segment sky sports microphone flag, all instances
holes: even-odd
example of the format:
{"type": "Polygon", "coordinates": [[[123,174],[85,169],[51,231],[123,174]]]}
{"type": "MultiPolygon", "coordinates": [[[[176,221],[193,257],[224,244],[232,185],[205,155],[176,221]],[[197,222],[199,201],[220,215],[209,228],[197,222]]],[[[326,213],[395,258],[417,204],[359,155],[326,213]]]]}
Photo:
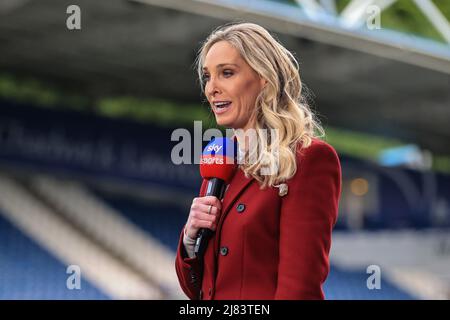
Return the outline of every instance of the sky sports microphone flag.
{"type": "MultiPolygon", "coordinates": [[[[214,138],[205,148],[202,154],[200,162],[200,173],[202,177],[208,181],[206,192],[205,196],[214,196],[221,200],[223,200],[226,184],[229,183],[233,176],[237,166],[236,159],[237,144],[235,141],[225,137],[221,137],[219,138],[214,138]]],[[[201,229],[198,234],[196,241],[194,252],[197,257],[203,257],[208,241],[212,234],[211,229],[201,229]]]]}

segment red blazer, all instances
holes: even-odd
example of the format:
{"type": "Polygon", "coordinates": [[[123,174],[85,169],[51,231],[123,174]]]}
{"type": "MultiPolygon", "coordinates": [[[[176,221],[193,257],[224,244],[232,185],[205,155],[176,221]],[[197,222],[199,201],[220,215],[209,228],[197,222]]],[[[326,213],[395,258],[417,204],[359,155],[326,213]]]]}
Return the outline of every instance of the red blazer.
{"type": "MultiPolygon", "coordinates": [[[[337,218],[339,197],[341,190],[341,169],[337,154],[331,146],[320,140],[314,139],[312,145],[297,152],[297,172],[287,183],[289,193],[282,198],[279,194],[279,189],[273,187],[260,190],[257,180],[246,178],[242,170],[237,170],[224,196],[222,209],[216,231],[209,241],[205,254],[203,273],[197,258],[188,258],[183,243],[183,230],[180,236],[175,265],[180,285],[187,296],[191,299],[264,299],[324,299],[322,286],[329,272],[329,254],[332,230],[337,218]]],[[[199,196],[204,196],[207,182],[203,180],[199,196]]]]}

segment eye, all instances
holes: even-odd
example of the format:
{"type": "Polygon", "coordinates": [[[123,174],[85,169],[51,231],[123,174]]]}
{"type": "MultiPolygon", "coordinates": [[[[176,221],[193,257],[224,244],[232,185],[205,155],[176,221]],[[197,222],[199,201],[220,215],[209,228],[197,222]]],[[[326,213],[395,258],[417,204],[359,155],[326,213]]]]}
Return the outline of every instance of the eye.
{"type": "Polygon", "coordinates": [[[223,73],[223,75],[227,78],[233,75],[234,74],[233,71],[229,70],[224,70],[223,73]]]}
{"type": "Polygon", "coordinates": [[[205,83],[209,80],[210,77],[209,74],[204,73],[202,76],[202,80],[204,84],[205,83]]]}

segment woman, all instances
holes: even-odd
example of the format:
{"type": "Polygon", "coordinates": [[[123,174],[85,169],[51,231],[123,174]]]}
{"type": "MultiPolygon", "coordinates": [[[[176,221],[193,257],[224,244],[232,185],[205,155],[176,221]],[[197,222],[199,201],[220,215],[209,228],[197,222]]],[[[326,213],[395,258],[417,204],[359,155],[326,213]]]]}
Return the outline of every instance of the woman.
{"type": "Polygon", "coordinates": [[[322,285],[329,272],[329,255],[332,229],[336,221],[341,187],[341,173],[339,160],[333,148],[316,137],[322,130],[308,106],[303,103],[301,97],[302,84],[299,75],[298,64],[293,55],[272,37],[268,31],[258,25],[249,23],[239,23],[222,27],[213,32],[203,44],[198,57],[198,70],[204,94],[209,102],[218,124],[235,130],[237,140],[245,159],[255,152],[255,148],[249,148],[244,133],[255,129],[256,135],[253,139],[262,150],[253,161],[241,163],[226,191],[223,201],[211,196],[205,196],[206,180],[202,184],[199,196],[193,200],[188,219],[180,238],[176,261],[176,269],[181,287],[190,299],[324,299],[322,285]],[[193,253],[194,242],[200,228],[208,228],[215,231],[208,244],[203,263],[193,253]],[[262,174],[262,168],[268,165],[278,169],[271,174],[262,174]],[[277,131],[276,139],[269,139],[263,129],[277,131]]]}

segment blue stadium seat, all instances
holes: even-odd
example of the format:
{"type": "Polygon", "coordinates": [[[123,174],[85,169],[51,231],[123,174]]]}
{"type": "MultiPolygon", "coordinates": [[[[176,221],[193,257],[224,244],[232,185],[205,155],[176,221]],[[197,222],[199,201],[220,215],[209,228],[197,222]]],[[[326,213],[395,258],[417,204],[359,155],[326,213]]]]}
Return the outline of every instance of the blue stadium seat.
{"type": "Polygon", "coordinates": [[[365,272],[365,270],[345,270],[332,265],[331,268],[330,273],[323,287],[326,299],[333,300],[407,300],[416,299],[416,298],[405,292],[381,276],[381,289],[368,289],[366,283],[367,279],[370,275],[365,272]]]}
{"type": "Polygon", "coordinates": [[[81,289],[68,290],[66,286],[66,281],[69,276],[66,272],[67,266],[58,260],[35,242],[29,238],[1,215],[0,216],[0,298],[5,300],[14,299],[56,299],[60,300],[89,299],[101,300],[111,299],[83,278],[83,273],[81,273],[81,289]]]}
{"type": "Polygon", "coordinates": [[[101,193],[97,191],[93,191],[95,195],[104,201],[109,205],[120,213],[131,222],[150,234],[173,251],[176,251],[179,237],[188,215],[188,212],[182,212],[179,207],[173,205],[163,204],[151,204],[133,200],[125,197],[113,196],[101,193]]]}

